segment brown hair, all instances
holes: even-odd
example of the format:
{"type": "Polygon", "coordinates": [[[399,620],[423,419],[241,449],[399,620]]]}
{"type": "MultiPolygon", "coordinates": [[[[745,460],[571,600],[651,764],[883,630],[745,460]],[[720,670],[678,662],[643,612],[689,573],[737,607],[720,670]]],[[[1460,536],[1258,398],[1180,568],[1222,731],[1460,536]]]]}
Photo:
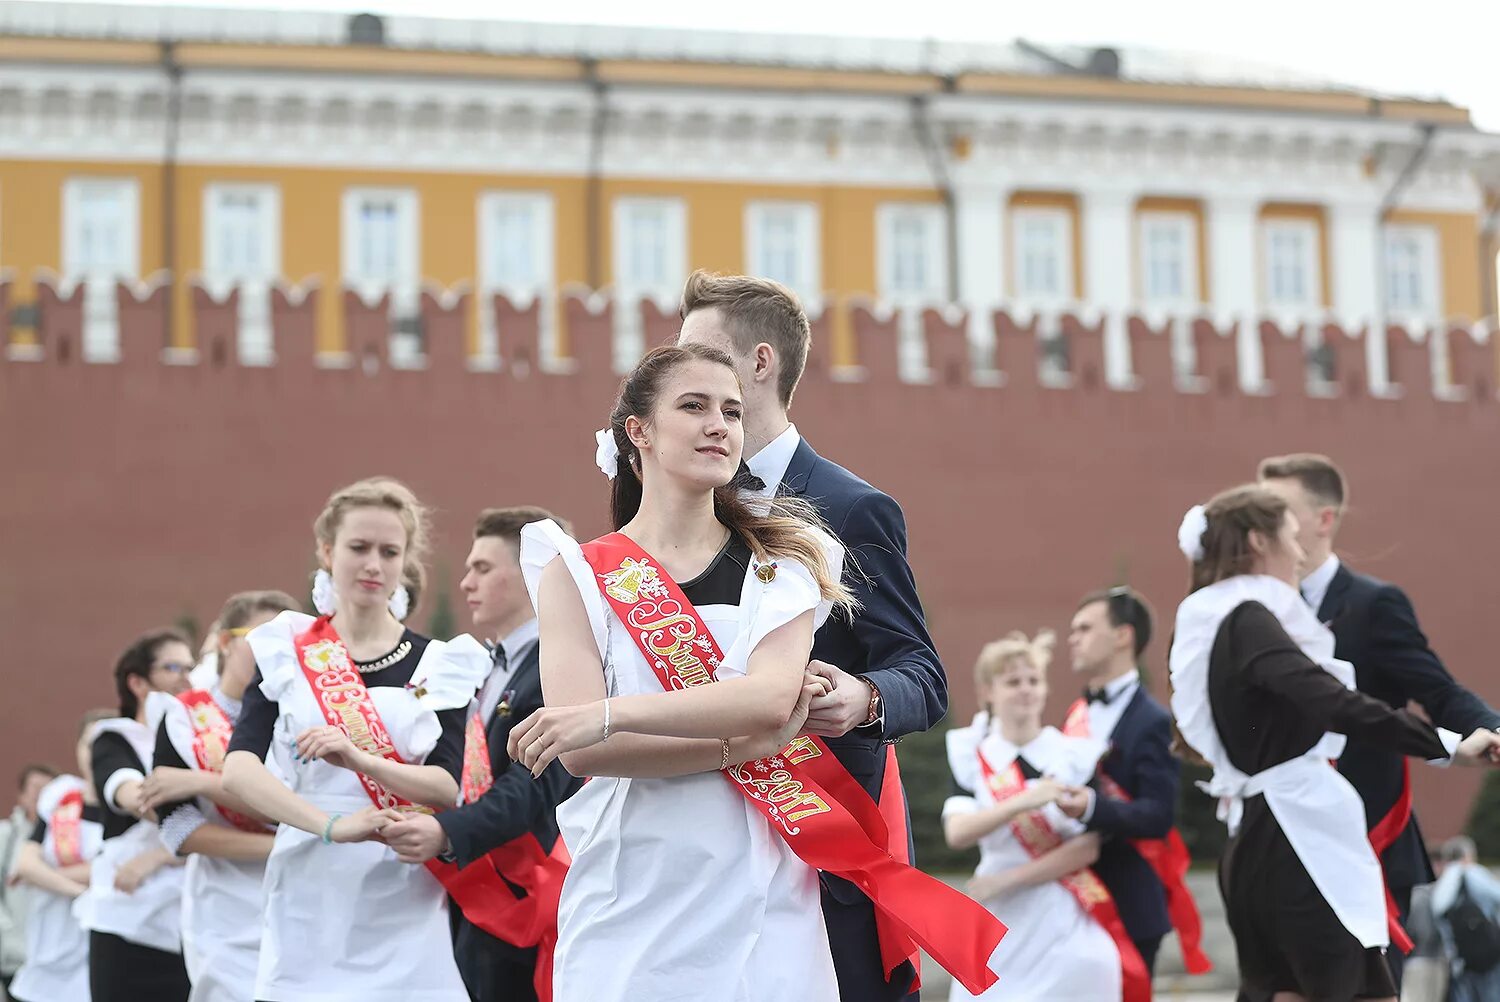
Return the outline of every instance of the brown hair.
{"type": "MultiPolygon", "coordinates": [[[[741,496],[748,471],[744,464],[729,483],[714,489],[714,512],[719,521],[742,539],[762,563],[780,556],[797,560],[810,570],[823,597],[850,612],[856,604],[852,594],[830,570],[820,543],[807,531],[810,527],[828,531],[811,504],[800,498],[779,497],[752,508],[741,496]]],[[[647,354],[624,380],[609,422],[619,453],[619,471],[612,481],[611,510],[613,528],[618,529],[629,522],[639,510],[643,490],[640,454],[626,432],[626,421],[630,416],[646,422],[653,412],[663,383],[677,367],[692,361],[705,361],[735,371],[731,358],[719,349],[697,344],[659,346],[647,354]]]]}
{"type": "Polygon", "coordinates": [[[93,725],[103,720],[111,719],[119,715],[116,710],[107,708],[96,708],[85,712],[81,720],[77,739],[82,740],[93,725]]]}
{"type": "Polygon", "coordinates": [[[1287,502],[1267,488],[1252,484],[1226,490],[1213,498],[1205,507],[1207,526],[1201,538],[1202,557],[1192,564],[1191,590],[1195,591],[1234,576],[1250,573],[1255,557],[1250,540],[1251,531],[1259,531],[1273,541],[1279,532],[1288,509],[1287,502]]]}
{"type": "Polygon", "coordinates": [[[402,583],[411,594],[411,610],[415,610],[418,598],[426,580],[423,561],[427,548],[429,511],[404,484],[392,478],[376,477],[359,481],[334,492],[313,524],[316,542],[332,545],[344,517],[350,510],[368,507],[387,509],[398,515],[406,531],[407,541],[403,557],[402,583]]]}
{"type": "Polygon", "coordinates": [[[41,775],[50,781],[58,776],[58,772],[51,766],[39,763],[30,763],[23,766],[18,774],[17,789],[24,789],[27,782],[32,775],[41,775]]]}
{"type": "Polygon", "coordinates": [[[242,628],[258,613],[279,613],[283,611],[301,611],[301,604],[287,593],[276,590],[241,591],[231,596],[224,605],[215,624],[215,631],[222,631],[242,628]]]}
{"type": "Polygon", "coordinates": [[[572,525],[565,519],[537,506],[513,506],[486,509],[481,512],[474,525],[473,538],[500,537],[518,547],[522,529],[528,524],[548,520],[555,522],[569,537],[574,535],[572,525]]]}
{"type": "Polygon", "coordinates": [[[683,292],[679,316],[684,320],[695,310],[716,308],[720,311],[724,327],[740,354],[751,354],[759,343],[767,343],[775,350],[780,366],[777,390],[782,407],[788,407],[805,368],[811,340],[810,324],[798,298],[790,289],[772,280],[742,275],[721,275],[698,269],[689,276],[683,292]]]}
{"type": "Polygon", "coordinates": [[[1057,637],[1053,631],[1043,629],[1030,639],[1023,631],[1014,631],[1000,639],[989,642],[982,648],[974,666],[976,690],[980,695],[983,708],[994,718],[994,708],[983,702],[983,694],[992,679],[1002,674],[1014,660],[1026,659],[1040,672],[1045,674],[1052,660],[1057,637]]]}
{"type": "Polygon", "coordinates": [[[1311,495],[1324,505],[1331,506],[1342,514],[1347,500],[1347,483],[1341,470],[1326,456],[1310,453],[1299,453],[1265,459],[1259,464],[1258,476],[1259,480],[1274,479],[1294,479],[1311,495]]]}
{"type": "Polygon", "coordinates": [[[157,654],[162,647],[171,642],[179,642],[191,649],[191,643],[183,633],[174,628],[161,628],[147,632],[139,637],[122,653],[113,671],[119,700],[119,716],[134,719],[139,711],[139,702],[129,686],[128,679],[133,676],[149,679],[149,674],[157,654]]]}

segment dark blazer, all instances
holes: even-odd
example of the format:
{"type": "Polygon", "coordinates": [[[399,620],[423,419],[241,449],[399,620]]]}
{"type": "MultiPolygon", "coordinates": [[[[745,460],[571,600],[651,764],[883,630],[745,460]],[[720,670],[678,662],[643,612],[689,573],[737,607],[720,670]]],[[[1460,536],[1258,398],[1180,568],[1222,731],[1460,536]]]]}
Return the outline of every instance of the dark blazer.
{"type": "MultiPolygon", "coordinates": [[[[947,712],[947,679],[929,634],[907,557],[906,525],[897,502],[838,465],[819,456],[803,438],[788,467],[780,492],[810,500],[848,551],[845,580],[863,605],[854,620],[835,615],[815,635],[812,657],[869,679],[881,690],[883,721],[826,741],[833,754],[877,801],[884,777],[885,743],[933,727],[947,712]],[[846,573],[852,561],[862,573],[846,573]]],[[[822,879],[825,916],[843,998],[871,1002],[907,997],[912,975],[898,971],[888,984],[881,973],[872,904],[852,883],[825,874],[822,879]]]]}
{"type": "Polygon", "coordinates": [[[1130,939],[1140,942],[1164,936],[1171,928],[1164,887],[1154,871],[1131,843],[1136,839],[1165,838],[1173,824],[1181,767],[1171,754],[1171,715],[1141,685],[1125,709],[1111,737],[1111,746],[1102,763],[1102,772],[1133,798],[1128,802],[1097,794],[1087,828],[1105,836],[1094,870],[1111,893],[1130,939]]]}
{"type": "MultiPolygon", "coordinates": [[[[1353,572],[1342,563],[1333,577],[1317,616],[1332,629],[1336,640],[1335,656],[1355,665],[1357,689],[1403,710],[1411,700],[1421,705],[1434,725],[1467,735],[1477,728],[1500,728],[1500,715],[1453,678],[1428,644],[1409,598],[1397,586],[1353,572]]],[[[1402,789],[1403,759],[1397,752],[1351,738],[1337,766],[1364,799],[1368,827],[1374,827],[1396,803],[1402,789]]],[[[1382,857],[1387,884],[1395,893],[1435,879],[1415,817],[1382,857]]]]}
{"type": "MultiPolygon", "coordinates": [[[[478,801],[437,814],[459,866],[466,866],[513,838],[529,832],[550,852],[558,836],[555,807],[579,788],[582,782],[569,775],[559,762],[554,762],[535,780],[525,768],[514,766],[505,750],[511,728],[543,706],[539,664],[539,646],[534,644],[521,659],[509,681],[505,700],[510,712],[495,711],[486,731],[494,785],[478,801]]],[[[536,999],[532,981],[535,965],[535,949],[521,949],[496,938],[471,924],[454,908],[455,958],[472,997],[481,1002],[519,1002],[536,999]]]]}

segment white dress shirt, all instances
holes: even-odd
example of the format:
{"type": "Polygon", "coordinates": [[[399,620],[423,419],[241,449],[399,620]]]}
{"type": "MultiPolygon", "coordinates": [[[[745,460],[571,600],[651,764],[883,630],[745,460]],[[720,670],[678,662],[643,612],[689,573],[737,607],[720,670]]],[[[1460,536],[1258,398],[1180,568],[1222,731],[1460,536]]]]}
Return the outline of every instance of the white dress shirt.
{"type": "Polygon", "coordinates": [[[1303,596],[1316,615],[1321,607],[1329,587],[1341,564],[1337,556],[1331,553],[1321,565],[1303,578],[1300,589],[1303,596]]]}
{"type": "Polygon", "coordinates": [[[504,653],[504,666],[497,665],[491,672],[478,695],[479,711],[483,722],[488,726],[501,697],[521,660],[529,653],[529,647],[539,640],[539,620],[532,618],[513,631],[499,643],[504,653]]]}
{"type": "Polygon", "coordinates": [[[786,429],[747,461],[750,472],[764,481],[765,487],[757,493],[760,497],[773,498],[785,478],[788,467],[801,441],[800,435],[794,425],[789,425],[786,429]]]}
{"type": "Polygon", "coordinates": [[[1132,670],[1106,684],[1103,689],[1108,701],[1092,701],[1088,703],[1090,737],[1110,742],[1113,732],[1140,684],[1139,670],[1132,670]]]}

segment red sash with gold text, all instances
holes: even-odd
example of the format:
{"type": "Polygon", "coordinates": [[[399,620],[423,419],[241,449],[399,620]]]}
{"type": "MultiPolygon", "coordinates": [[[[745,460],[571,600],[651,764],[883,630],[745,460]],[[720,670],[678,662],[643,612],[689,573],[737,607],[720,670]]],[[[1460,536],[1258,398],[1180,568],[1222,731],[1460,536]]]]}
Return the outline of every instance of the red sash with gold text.
{"type": "MultiPolygon", "coordinates": [[[[1164,888],[1169,918],[1177,935],[1186,970],[1191,974],[1201,974],[1212,970],[1212,963],[1202,949],[1202,920],[1185,880],[1190,865],[1190,855],[1178,830],[1174,826],[1163,839],[1132,839],[1131,844],[1157,875],[1164,888]]],[[[1066,716],[1063,731],[1067,736],[1090,737],[1087,700],[1079,699],[1074,702],[1066,716]]],[[[1129,803],[1133,798],[1101,769],[1099,775],[1101,790],[1105,796],[1129,803]]]]}
{"type": "Polygon", "coordinates": [[[57,867],[65,867],[84,862],[82,823],[85,802],[82,789],[75,789],[64,795],[55,806],[47,825],[48,831],[52,835],[54,853],[57,867]]]}
{"type": "MultiPolygon", "coordinates": [[[[555,941],[557,905],[567,857],[544,854],[535,837],[528,833],[464,867],[434,859],[424,865],[439,880],[472,924],[501,939],[521,947],[538,946],[547,952],[547,963],[538,962],[536,984],[541,1002],[551,1002],[550,942],[555,941]],[[528,891],[527,898],[518,898],[506,883],[506,879],[528,891]]],[[[403,762],[358,671],[328,617],[319,617],[308,631],[293,638],[298,662],[325,720],[345,733],[360,750],[399,763],[403,762]]],[[[367,775],[355,773],[376,808],[412,812],[433,813],[392,792],[367,775]]]]}
{"type": "MultiPolygon", "coordinates": [[[[1142,957],[1127,933],[1108,889],[1092,870],[1086,867],[1059,879],[1059,883],[1075,898],[1081,908],[1103,928],[1115,943],[1121,961],[1123,1002],[1148,1002],[1152,997],[1151,979],[1142,957]]],[[[1050,825],[1041,811],[1031,811],[1016,817],[1009,826],[1020,846],[1035,860],[1060,846],[1064,840],[1050,825]]],[[[1026,783],[1018,760],[1002,773],[994,769],[980,750],[976,748],[981,774],[992,799],[997,804],[1024,791],[1026,783]]]]}
{"type": "MultiPolygon", "coordinates": [[[[886,974],[922,947],[973,994],[981,994],[998,980],[987,962],[1005,933],[1005,926],[979,903],[932,877],[891,856],[889,832],[876,804],[816,736],[799,736],[777,755],[729,767],[723,773],[805,864],[852,881],[874,902],[878,923],[887,925],[880,938],[886,974]]],[[[617,532],[583,546],[583,553],[596,574],[596,583],[667,691],[713,683],[724,653],[679,586],[634,541],[617,532]]]]}
{"type": "MultiPolygon", "coordinates": [[[[192,730],[192,750],[195,762],[200,771],[221,774],[224,760],[232,734],[233,726],[208,691],[192,690],[177,696],[186,709],[192,730]]],[[[271,830],[267,825],[224,806],[215,804],[218,812],[230,825],[242,831],[266,835],[271,830]]]]}

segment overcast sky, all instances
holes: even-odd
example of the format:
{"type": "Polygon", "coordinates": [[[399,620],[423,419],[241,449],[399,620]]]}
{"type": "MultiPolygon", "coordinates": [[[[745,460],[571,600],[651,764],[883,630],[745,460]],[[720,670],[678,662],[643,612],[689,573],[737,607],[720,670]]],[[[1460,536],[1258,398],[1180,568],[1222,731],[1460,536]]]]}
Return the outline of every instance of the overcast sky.
{"type": "Polygon", "coordinates": [[[552,0],[544,4],[519,4],[482,0],[323,0],[305,4],[292,0],[220,0],[216,3],[156,0],[181,5],[361,10],[459,17],[485,17],[599,24],[626,24],[784,32],[1005,41],[1018,37],[1034,41],[1094,45],[1145,45],[1258,60],[1381,91],[1418,96],[1439,96],[1470,109],[1481,128],[1500,133],[1500,0],[1425,0],[1408,6],[1357,0],[1260,0],[1242,5],[1164,0],[989,0],[890,0],[886,2],[831,0],[749,0],[717,4],[702,0],[552,0]]]}

